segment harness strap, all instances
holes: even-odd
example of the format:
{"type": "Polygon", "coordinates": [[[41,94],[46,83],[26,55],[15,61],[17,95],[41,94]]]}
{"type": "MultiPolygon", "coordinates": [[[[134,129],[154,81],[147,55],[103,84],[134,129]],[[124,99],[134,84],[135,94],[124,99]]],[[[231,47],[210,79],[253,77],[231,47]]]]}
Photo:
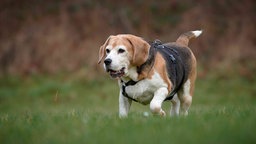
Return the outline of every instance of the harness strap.
{"type": "Polygon", "coordinates": [[[126,86],[129,86],[134,85],[138,82],[131,80],[126,83],[122,81],[124,80],[121,80],[122,86],[122,92],[123,96],[136,102],[139,102],[137,100],[131,97],[127,94],[125,90],[126,86]]]}

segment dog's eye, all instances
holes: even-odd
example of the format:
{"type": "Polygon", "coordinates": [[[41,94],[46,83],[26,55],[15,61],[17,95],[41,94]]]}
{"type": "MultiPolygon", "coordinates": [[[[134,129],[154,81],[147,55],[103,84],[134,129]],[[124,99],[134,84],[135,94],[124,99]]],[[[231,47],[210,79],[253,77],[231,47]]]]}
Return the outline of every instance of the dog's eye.
{"type": "Polygon", "coordinates": [[[120,49],[119,48],[118,53],[124,53],[126,51],[124,49],[120,49]]]}
{"type": "Polygon", "coordinates": [[[106,53],[109,53],[111,51],[108,49],[106,49],[106,53]]]}

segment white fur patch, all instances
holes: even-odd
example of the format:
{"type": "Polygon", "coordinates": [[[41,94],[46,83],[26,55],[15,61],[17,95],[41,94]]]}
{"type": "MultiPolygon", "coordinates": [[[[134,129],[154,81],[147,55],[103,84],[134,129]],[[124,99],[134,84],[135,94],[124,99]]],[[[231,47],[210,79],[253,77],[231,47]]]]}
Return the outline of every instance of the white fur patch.
{"type": "Polygon", "coordinates": [[[131,67],[128,71],[128,78],[129,76],[132,80],[137,81],[138,75],[137,68],[135,67],[131,67]]]}
{"type": "Polygon", "coordinates": [[[183,94],[181,104],[181,115],[185,115],[184,116],[188,115],[188,111],[192,101],[192,96],[190,94],[190,85],[191,83],[189,78],[185,83],[183,87],[184,91],[183,89],[183,94]]]}
{"type": "Polygon", "coordinates": [[[184,86],[184,95],[186,96],[190,96],[190,85],[191,83],[189,78],[185,83],[184,86]]]}
{"type": "Polygon", "coordinates": [[[196,36],[194,37],[198,37],[200,34],[201,36],[202,30],[195,30],[197,31],[192,31],[192,33],[196,36]]]}
{"type": "Polygon", "coordinates": [[[120,91],[119,96],[119,116],[120,118],[127,117],[131,104],[131,101],[127,98],[122,95],[122,91],[120,91]]]}
{"type": "Polygon", "coordinates": [[[163,111],[161,107],[162,107],[162,103],[165,99],[166,98],[168,93],[168,89],[164,87],[160,88],[154,93],[154,96],[151,102],[150,103],[150,110],[155,114],[161,114],[159,115],[164,116],[166,115],[164,111],[163,111]]]}
{"type": "Polygon", "coordinates": [[[171,101],[172,103],[171,111],[170,109],[170,115],[173,116],[178,116],[179,115],[180,105],[180,101],[176,93],[171,101]]]}

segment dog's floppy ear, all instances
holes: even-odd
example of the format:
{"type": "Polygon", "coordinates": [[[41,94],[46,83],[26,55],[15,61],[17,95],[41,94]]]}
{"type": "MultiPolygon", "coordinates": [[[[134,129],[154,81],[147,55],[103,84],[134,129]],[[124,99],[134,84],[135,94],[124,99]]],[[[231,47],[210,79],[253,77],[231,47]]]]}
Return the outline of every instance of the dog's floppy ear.
{"type": "Polygon", "coordinates": [[[105,51],[107,44],[108,46],[108,43],[112,36],[109,36],[108,38],[102,46],[100,47],[99,54],[98,64],[100,64],[104,56],[105,58],[106,55],[105,51]]]}
{"type": "Polygon", "coordinates": [[[150,45],[145,41],[142,38],[134,36],[127,36],[127,39],[132,46],[133,52],[132,64],[135,66],[140,66],[144,63],[145,63],[148,58],[150,45]]]}

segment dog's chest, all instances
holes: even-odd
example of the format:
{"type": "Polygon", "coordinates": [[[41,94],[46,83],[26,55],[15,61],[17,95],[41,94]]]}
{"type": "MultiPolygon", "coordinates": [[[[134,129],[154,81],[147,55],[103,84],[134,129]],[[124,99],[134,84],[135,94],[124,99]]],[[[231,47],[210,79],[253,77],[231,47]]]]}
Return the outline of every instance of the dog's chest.
{"type": "Polygon", "coordinates": [[[126,92],[128,96],[134,99],[143,104],[149,104],[152,99],[154,96],[155,90],[156,92],[159,88],[166,87],[167,89],[167,85],[163,80],[158,73],[155,72],[151,79],[145,79],[140,81],[136,84],[131,86],[127,86],[126,88],[126,92]]]}

